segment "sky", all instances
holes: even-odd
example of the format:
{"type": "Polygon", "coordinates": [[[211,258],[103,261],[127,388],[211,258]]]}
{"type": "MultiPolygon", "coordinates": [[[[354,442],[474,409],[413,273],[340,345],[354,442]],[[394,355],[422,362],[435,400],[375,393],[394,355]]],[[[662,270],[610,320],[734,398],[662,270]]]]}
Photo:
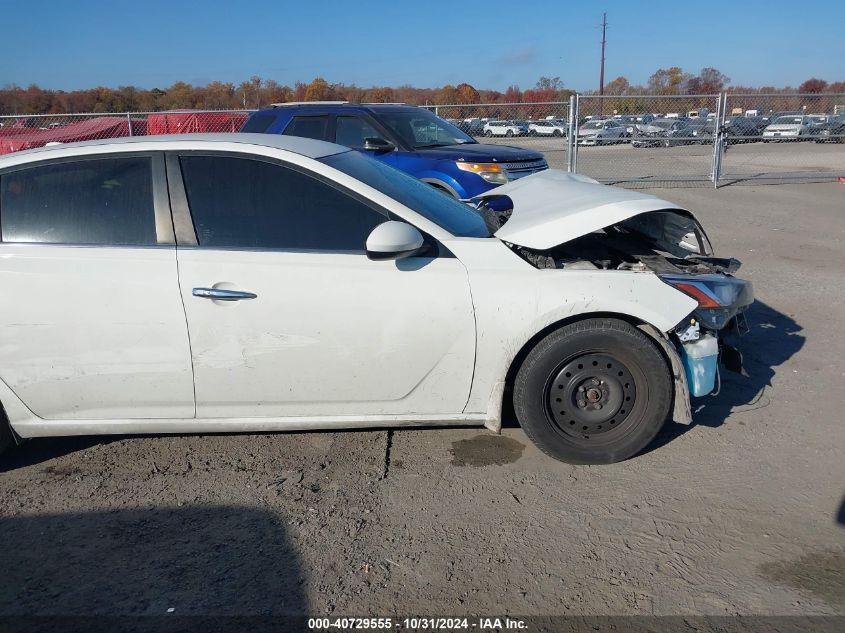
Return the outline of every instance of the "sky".
{"type": "Polygon", "coordinates": [[[321,76],[331,83],[428,87],[467,82],[480,89],[531,88],[540,76],[560,77],[568,89],[592,90],[598,87],[602,11],[607,11],[606,82],[622,74],[633,84],[644,83],[657,68],[677,65],[694,74],[707,65],[720,69],[736,86],[796,86],[812,76],[832,81],[845,80],[845,25],[841,1],[650,2],[622,1],[597,2],[466,0],[350,0],[261,0],[41,0],[35,4],[13,0],[0,0],[0,86],[11,84],[68,90],[102,86],[165,87],[179,80],[200,85],[216,80],[238,83],[254,75],[288,85],[321,76]]]}

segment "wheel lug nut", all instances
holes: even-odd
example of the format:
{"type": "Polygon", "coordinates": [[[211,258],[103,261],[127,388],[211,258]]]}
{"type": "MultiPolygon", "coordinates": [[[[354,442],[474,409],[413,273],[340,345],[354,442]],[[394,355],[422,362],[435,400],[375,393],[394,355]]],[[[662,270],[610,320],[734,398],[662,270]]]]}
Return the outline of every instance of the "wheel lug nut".
{"type": "Polygon", "coordinates": [[[595,406],[596,409],[600,409],[602,408],[602,404],[598,403],[595,406]]]}
{"type": "Polygon", "coordinates": [[[576,390],[580,393],[583,393],[585,390],[586,389],[582,386],[581,386],[576,390]]]}

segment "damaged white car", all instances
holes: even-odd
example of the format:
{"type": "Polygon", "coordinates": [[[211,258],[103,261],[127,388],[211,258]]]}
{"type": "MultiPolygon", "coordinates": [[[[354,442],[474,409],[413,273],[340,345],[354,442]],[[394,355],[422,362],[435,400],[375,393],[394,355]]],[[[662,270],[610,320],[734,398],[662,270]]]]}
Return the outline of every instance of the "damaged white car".
{"type": "Polygon", "coordinates": [[[0,314],[0,449],[24,438],[90,434],[247,432],[425,425],[482,425],[497,431],[508,398],[526,434],[548,455],[573,463],[608,463],[635,455],[653,439],[668,418],[690,423],[690,392],[699,397],[715,389],[719,361],[740,371],[741,355],[722,341],[725,332],[742,330],[743,313],[752,301],[751,285],[734,277],[737,261],[713,258],[707,236],[690,213],[666,201],[556,171],[544,171],[487,192],[475,210],[390,167],[344,147],[308,139],[276,135],[224,134],[113,139],[29,151],[0,158],[0,288],[7,299],[0,314]]]}

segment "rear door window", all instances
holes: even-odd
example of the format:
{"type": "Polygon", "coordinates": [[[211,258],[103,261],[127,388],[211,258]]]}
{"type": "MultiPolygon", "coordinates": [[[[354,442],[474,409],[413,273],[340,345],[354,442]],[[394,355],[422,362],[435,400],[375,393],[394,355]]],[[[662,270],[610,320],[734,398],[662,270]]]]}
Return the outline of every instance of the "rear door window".
{"type": "Polygon", "coordinates": [[[89,159],[57,163],[21,169],[0,176],[0,238],[4,242],[60,244],[145,246],[157,244],[154,208],[151,159],[147,157],[125,157],[89,159]]]}
{"type": "Polygon", "coordinates": [[[304,137],[319,140],[326,140],[329,119],[328,115],[320,115],[316,116],[295,116],[288,125],[283,133],[284,135],[304,137]]]}

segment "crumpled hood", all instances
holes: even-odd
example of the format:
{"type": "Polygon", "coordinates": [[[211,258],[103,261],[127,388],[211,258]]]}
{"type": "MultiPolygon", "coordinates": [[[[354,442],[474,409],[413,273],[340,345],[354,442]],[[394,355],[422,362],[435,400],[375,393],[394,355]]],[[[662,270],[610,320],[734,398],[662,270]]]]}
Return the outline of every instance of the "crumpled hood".
{"type": "MultiPolygon", "coordinates": [[[[486,199],[507,195],[513,205],[513,211],[505,224],[495,232],[495,236],[504,241],[531,249],[546,250],[577,238],[649,212],[659,211],[676,212],[663,215],[675,215],[678,221],[672,231],[682,228],[699,232],[705,244],[704,251],[709,250],[709,241],[692,214],[675,204],[647,194],[601,184],[587,176],[549,169],[489,190],[477,198],[486,199]]],[[[669,226],[657,228],[669,234],[669,226]]]]}

